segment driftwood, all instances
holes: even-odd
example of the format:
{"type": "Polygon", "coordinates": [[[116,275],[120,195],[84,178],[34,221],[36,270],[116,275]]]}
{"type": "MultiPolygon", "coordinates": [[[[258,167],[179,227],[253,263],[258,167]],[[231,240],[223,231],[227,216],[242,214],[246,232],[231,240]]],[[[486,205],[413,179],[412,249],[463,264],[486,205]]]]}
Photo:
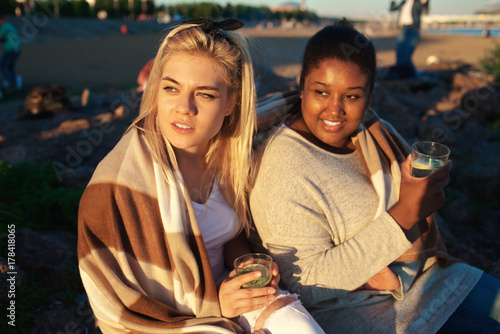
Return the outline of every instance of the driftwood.
{"type": "Polygon", "coordinates": [[[16,119],[29,118],[39,118],[52,117],[57,111],[66,110],[70,107],[70,101],[66,93],[66,89],[60,85],[52,85],[50,86],[37,86],[33,88],[27,93],[24,104],[23,109],[16,119]]]}

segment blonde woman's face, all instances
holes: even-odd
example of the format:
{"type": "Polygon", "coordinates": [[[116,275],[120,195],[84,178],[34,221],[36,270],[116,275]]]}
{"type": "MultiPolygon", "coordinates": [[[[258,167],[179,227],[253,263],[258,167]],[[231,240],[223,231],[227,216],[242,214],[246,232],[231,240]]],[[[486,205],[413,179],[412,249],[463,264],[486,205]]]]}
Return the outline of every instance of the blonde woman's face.
{"type": "Polygon", "coordinates": [[[163,134],[175,149],[201,155],[205,154],[209,141],[220,131],[224,118],[230,114],[234,107],[234,101],[228,89],[218,75],[217,64],[211,59],[205,56],[176,52],[171,55],[163,67],[158,90],[158,113],[160,128],[163,134]]]}

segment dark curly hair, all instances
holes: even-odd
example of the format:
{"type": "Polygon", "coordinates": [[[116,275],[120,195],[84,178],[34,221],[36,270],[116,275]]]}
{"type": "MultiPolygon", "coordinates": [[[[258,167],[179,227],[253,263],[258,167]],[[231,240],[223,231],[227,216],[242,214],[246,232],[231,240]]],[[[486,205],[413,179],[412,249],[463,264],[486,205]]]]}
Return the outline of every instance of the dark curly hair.
{"type": "Polygon", "coordinates": [[[312,70],[319,67],[322,61],[329,59],[336,59],[343,62],[357,64],[361,71],[366,74],[372,91],[376,72],[376,58],[375,49],[372,42],[359,32],[353,28],[351,24],[346,24],[347,20],[340,20],[336,25],[331,25],[324,28],[311,37],[307,43],[303,57],[301,74],[300,79],[300,90],[304,88],[305,79],[312,70]]]}

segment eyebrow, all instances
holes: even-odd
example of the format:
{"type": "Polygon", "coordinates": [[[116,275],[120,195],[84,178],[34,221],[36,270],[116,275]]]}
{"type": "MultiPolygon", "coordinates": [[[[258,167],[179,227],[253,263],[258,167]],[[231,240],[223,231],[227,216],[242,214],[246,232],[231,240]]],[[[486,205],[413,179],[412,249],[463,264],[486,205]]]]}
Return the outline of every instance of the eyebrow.
{"type": "MultiPolygon", "coordinates": [[[[364,90],[365,88],[361,86],[352,86],[354,87],[349,87],[346,89],[351,90],[359,89],[364,90]]],[[[312,84],[317,84],[323,86],[328,87],[331,85],[322,82],[316,81],[312,84]]]]}
{"type": "MultiPolygon", "coordinates": [[[[204,90],[220,91],[219,88],[212,86],[198,86],[197,89],[204,90]]],[[[166,76],[161,79],[162,80],[169,81],[178,85],[180,84],[174,79],[170,77],[166,76]]]]}

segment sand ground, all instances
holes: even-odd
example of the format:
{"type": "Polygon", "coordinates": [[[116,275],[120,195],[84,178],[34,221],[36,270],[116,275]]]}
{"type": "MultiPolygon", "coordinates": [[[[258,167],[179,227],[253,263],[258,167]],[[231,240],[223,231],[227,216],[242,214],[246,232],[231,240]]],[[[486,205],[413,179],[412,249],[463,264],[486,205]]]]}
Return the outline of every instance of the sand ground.
{"type": "MultiPolygon", "coordinates": [[[[17,69],[24,79],[25,87],[38,85],[59,84],[64,85],[70,94],[78,94],[87,87],[94,91],[100,91],[129,89],[135,86],[138,72],[146,61],[154,56],[159,45],[161,37],[160,33],[121,35],[117,34],[79,39],[56,37],[33,43],[23,45],[21,57],[18,62],[17,69]]],[[[318,30],[314,28],[299,30],[272,29],[268,30],[243,29],[246,34],[252,37],[252,48],[255,60],[268,68],[272,68],[279,76],[294,77],[299,73],[301,56],[308,38],[318,30]]],[[[472,36],[440,35],[424,35],[414,54],[414,62],[420,69],[425,69],[425,62],[428,56],[434,55],[446,61],[460,60],[476,66],[480,57],[484,56],[486,50],[495,46],[495,40],[472,36]]],[[[371,38],[376,46],[379,65],[385,67],[395,63],[395,36],[371,38]]]]}

